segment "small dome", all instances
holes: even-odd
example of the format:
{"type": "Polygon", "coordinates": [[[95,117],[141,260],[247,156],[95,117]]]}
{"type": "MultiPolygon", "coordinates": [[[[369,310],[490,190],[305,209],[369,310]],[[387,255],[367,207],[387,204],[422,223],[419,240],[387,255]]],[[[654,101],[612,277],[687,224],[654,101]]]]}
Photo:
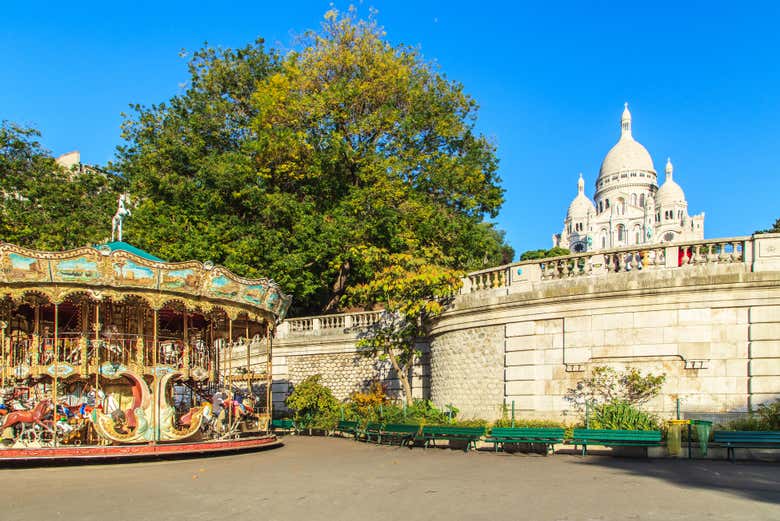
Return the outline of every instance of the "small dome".
{"type": "Polygon", "coordinates": [[[599,180],[603,177],[622,172],[633,171],[641,171],[655,173],[654,167],[651,156],[644,146],[632,138],[631,121],[631,116],[626,103],[621,119],[621,136],[619,141],[608,153],[602,163],[599,174],[599,180]]]}
{"type": "Polygon", "coordinates": [[[684,192],[680,186],[673,179],[673,166],[669,157],[666,166],[666,180],[658,190],[656,197],[656,205],[659,207],[671,205],[682,202],[682,203],[686,203],[684,192]]]}
{"type": "Polygon", "coordinates": [[[567,213],[567,219],[585,218],[589,213],[595,214],[596,212],[594,204],[584,193],[584,181],[581,173],[578,180],[578,193],[569,206],[567,213]]]}

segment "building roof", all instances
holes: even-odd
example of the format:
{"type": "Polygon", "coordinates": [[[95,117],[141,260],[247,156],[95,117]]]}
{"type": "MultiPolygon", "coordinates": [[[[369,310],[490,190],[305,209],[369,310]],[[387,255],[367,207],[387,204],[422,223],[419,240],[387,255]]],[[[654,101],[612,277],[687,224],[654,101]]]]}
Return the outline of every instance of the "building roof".
{"type": "Polygon", "coordinates": [[[673,179],[673,166],[669,157],[666,166],[666,179],[659,189],[656,195],[656,206],[660,207],[676,203],[685,203],[686,201],[683,189],[673,179]]]}
{"type": "Polygon", "coordinates": [[[572,219],[580,217],[582,218],[586,217],[589,212],[595,214],[596,212],[594,204],[584,193],[584,181],[581,173],[578,180],[578,193],[571,203],[567,212],[567,217],[572,219]]]}
{"type": "Polygon", "coordinates": [[[602,163],[597,181],[597,186],[602,177],[622,172],[637,171],[642,171],[655,173],[654,167],[651,156],[644,146],[634,139],[632,135],[631,124],[631,115],[626,104],[621,120],[621,136],[617,144],[613,146],[606,156],[602,163]]]}

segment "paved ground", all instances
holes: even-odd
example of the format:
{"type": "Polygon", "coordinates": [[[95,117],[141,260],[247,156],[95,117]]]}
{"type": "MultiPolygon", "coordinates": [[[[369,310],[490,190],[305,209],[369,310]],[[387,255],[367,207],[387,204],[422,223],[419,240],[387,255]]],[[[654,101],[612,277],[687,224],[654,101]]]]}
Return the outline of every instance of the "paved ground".
{"type": "Polygon", "coordinates": [[[780,520],[780,464],[650,460],[600,457],[518,455],[380,447],[339,439],[286,437],[284,447],[252,454],[162,462],[46,468],[17,468],[0,470],[1,487],[0,520],[136,520],[349,520],[549,520],[780,520]]]}

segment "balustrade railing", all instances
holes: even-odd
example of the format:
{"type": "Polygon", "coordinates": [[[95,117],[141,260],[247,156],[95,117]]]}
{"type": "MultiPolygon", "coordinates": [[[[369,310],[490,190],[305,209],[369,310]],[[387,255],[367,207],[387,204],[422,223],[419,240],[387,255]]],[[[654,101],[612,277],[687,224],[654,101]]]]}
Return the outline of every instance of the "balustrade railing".
{"type": "Polygon", "coordinates": [[[745,261],[746,245],[751,242],[751,237],[735,237],[737,238],[714,239],[669,244],[645,245],[589,252],[558,257],[526,261],[470,273],[464,281],[463,294],[511,286],[515,282],[523,280],[528,281],[547,281],[586,276],[604,276],[613,273],[674,269],[697,265],[741,263],[745,261]],[[532,276],[516,276],[516,281],[512,280],[513,273],[523,273],[524,271],[538,274],[536,278],[532,276]]]}
{"type": "MultiPolygon", "coordinates": [[[[676,269],[684,269],[689,266],[742,263],[746,262],[746,253],[753,237],[735,237],[675,243],[642,245],[588,252],[552,258],[529,260],[470,273],[464,278],[461,293],[468,293],[505,288],[521,282],[544,282],[579,277],[607,276],[611,274],[676,269]]],[[[380,318],[382,311],[352,313],[295,318],[284,321],[278,329],[277,338],[327,334],[338,331],[346,332],[351,328],[362,328],[370,326],[380,318]]]]}
{"type": "Polygon", "coordinates": [[[364,328],[370,326],[378,321],[383,311],[368,311],[342,314],[324,315],[312,317],[293,318],[284,321],[280,326],[277,332],[277,338],[284,338],[294,336],[300,336],[344,333],[353,328],[364,328]]]}

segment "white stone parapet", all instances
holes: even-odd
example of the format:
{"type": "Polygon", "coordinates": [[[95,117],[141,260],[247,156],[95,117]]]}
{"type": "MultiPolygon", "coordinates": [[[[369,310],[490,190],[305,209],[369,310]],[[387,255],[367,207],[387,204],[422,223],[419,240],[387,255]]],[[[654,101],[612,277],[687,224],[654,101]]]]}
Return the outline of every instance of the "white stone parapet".
{"type": "Polygon", "coordinates": [[[771,258],[774,251],[780,252],[780,233],[691,241],[657,245],[645,245],[612,249],[555,257],[523,261],[469,273],[464,280],[460,294],[465,294],[488,290],[507,289],[532,283],[576,277],[596,277],[631,271],[683,269],[692,266],[744,263],[751,266],[751,271],[757,271],[765,267],[770,268],[780,263],[780,253],[771,258]]]}

